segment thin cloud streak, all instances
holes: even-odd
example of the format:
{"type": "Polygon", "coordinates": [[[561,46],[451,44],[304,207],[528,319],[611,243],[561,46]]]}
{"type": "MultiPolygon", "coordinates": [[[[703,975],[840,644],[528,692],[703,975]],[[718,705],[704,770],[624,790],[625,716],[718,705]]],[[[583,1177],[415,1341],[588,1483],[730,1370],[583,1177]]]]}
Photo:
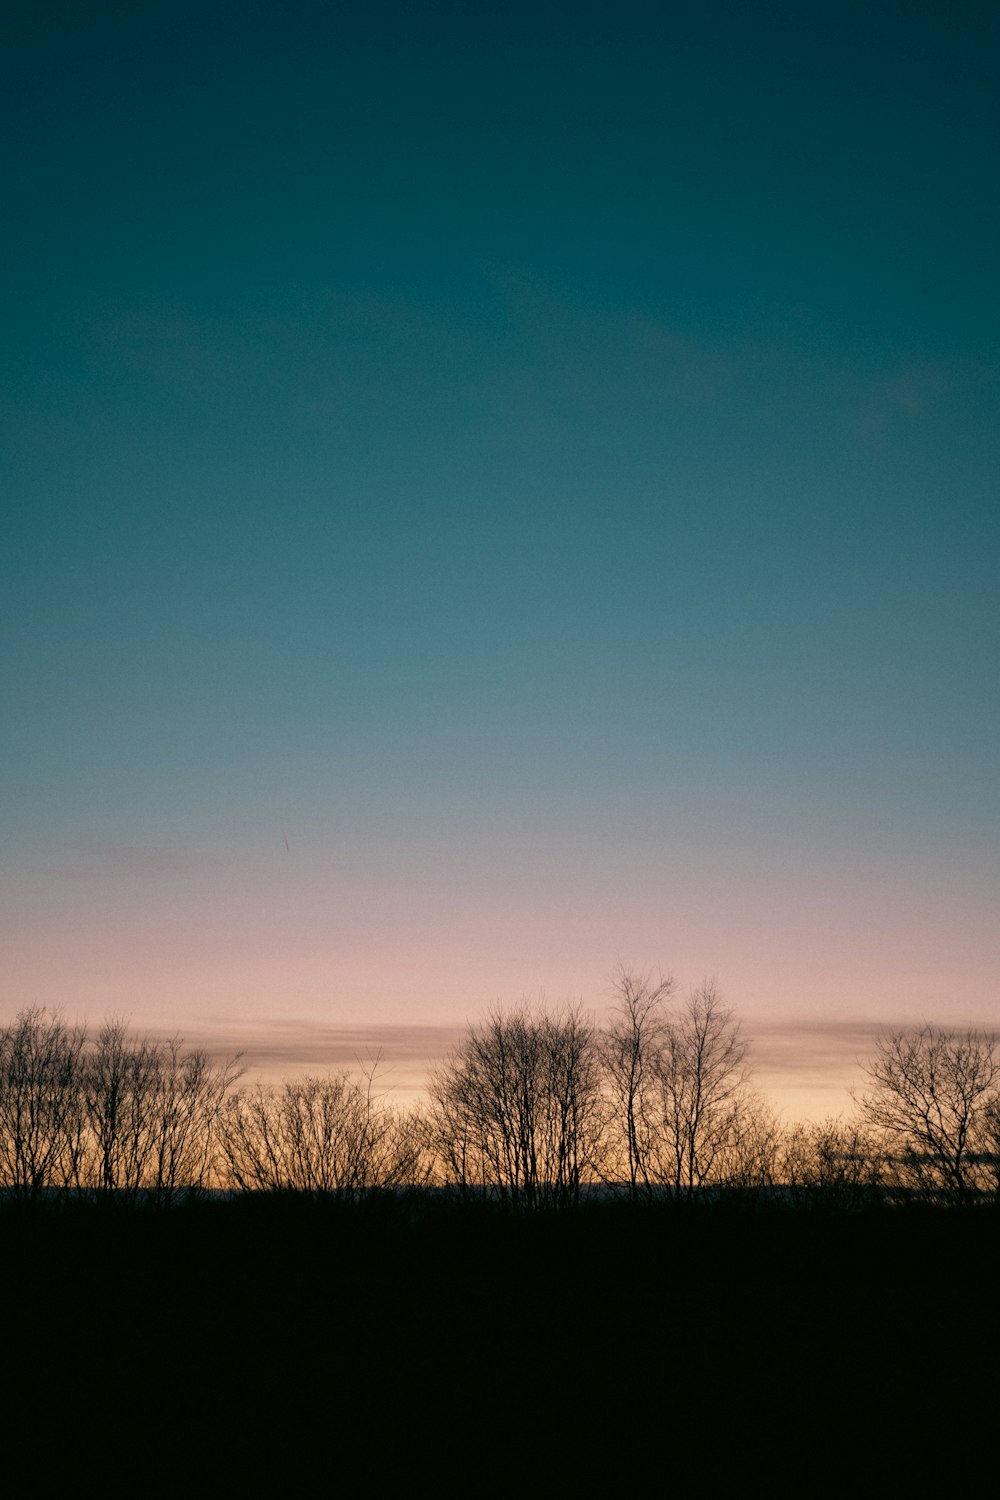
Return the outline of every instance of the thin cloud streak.
{"type": "MultiPolygon", "coordinates": [[[[390,1024],[363,1026],[326,1025],[303,1019],[240,1023],[219,1018],[183,1030],[186,1046],[204,1048],[215,1061],[240,1053],[245,1081],[271,1083],[305,1075],[366,1069],[376,1062],[376,1085],[403,1105],[419,1101],[432,1070],[466,1034],[467,1026],[390,1024]]],[[[853,1107],[852,1090],[863,1082],[863,1065],[887,1024],[857,1017],[849,1020],[803,1022],[792,1019],[753,1022],[743,1027],[750,1043],[754,1082],[787,1122],[849,1113],[853,1107]]],[[[163,1039],[174,1034],[164,1029],[146,1033],[163,1039]]],[[[944,1017],[935,1024],[954,1026],[954,1021],[944,1017]]]]}
{"type": "MultiPolygon", "coordinates": [[[[429,1070],[456,1045],[465,1032],[465,1026],[429,1025],[336,1026],[300,1020],[242,1023],[221,1019],[182,1029],[186,1046],[204,1049],[216,1061],[239,1054],[247,1082],[277,1083],[287,1078],[330,1072],[356,1072],[376,1064],[376,1084],[381,1091],[391,1092],[402,1104],[417,1097],[426,1086],[429,1070]]],[[[164,1039],[175,1033],[158,1028],[146,1034],[164,1039]]]]}

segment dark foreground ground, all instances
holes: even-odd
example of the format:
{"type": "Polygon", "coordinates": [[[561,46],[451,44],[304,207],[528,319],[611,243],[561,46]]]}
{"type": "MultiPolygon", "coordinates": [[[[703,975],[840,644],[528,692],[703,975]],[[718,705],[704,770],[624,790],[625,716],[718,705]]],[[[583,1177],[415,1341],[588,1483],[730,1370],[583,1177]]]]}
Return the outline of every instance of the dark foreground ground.
{"type": "Polygon", "coordinates": [[[637,1213],[622,1205],[532,1221],[434,1202],[357,1207],[243,1199],[155,1211],[119,1205],[0,1209],[0,1271],[3,1291],[4,1447],[63,1494],[62,1471],[91,1474],[128,1493],[300,1493],[320,1482],[324,1492],[616,1493],[637,1487],[724,1494],[737,1487],[774,1494],[959,1493],[971,1479],[996,1483],[999,1218],[994,1212],[887,1210],[858,1215],[708,1207],[637,1213]]]}

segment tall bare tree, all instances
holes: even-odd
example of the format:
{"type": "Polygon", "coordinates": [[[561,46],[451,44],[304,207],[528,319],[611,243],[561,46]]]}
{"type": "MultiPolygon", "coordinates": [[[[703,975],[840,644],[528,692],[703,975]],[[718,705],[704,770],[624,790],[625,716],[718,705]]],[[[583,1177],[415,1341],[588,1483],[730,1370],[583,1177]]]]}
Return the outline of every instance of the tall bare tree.
{"type": "Polygon", "coordinates": [[[877,1041],[874,1056],[863,1066],[868,1082],[858,1099],[865,1121],[881,1133],[891,1150],[896,1171],[904,1185],[929,1197],[971,1202],[992,1179],[988,1127],[1000,1093],[1000,1053],[995,1036],[975,1030],[957,1032],[926,1025],[919,1028],[886,1032],[877,1041]]]}
{"type": "Polygon", "coordinates": [[[657,1065],[661,1131],[658,1143],[658,1179],[670,1186],[677,1197],[693,1198],[700,1189],[717,1179],[728,1147],[738,1126],[740,1107],[744,1101],[750,1072],[746,1064],[748,1048],[733,1010],[723,1005],[715,981],[706,981],[688,997],[679,1015],[670,1023],[657,1065]]]}
{"type": "Polygon", "coordinates": [[[72,1186],[77,1174],[83,1146],[82,1081],[82,1055],[85,1042],[84,1028],[67,1025],[58,1014],[36,1007],[21,1011],[12,1024],[0,1030],[0,1179],[19,1196],[37,1196],[48,1188],[72,1186]]]}
{"type": "Polygon", "coordinates": [[[131,1037],[126,1020],[113,1017],[104,1023],[87,1057],[84,1072],[84,1093],[91,1148],[90,1172],[92,1185],[102,1192],[133,1193],[147,1185],[155,1151],[159,1056],[154,1043],[131,1037]]]}
{"type": "Polygon", "coordinates": [[[156,1049],[156,1068],[151,1090],[150,1110],[153,1147],[148,1172],[148,1185],[160,1201],[170,1202],[180,1191],[187,1195],[201,1191],[212,1182],[216,1151],[218,1119],[227,1096],[241,1073],[239,1056],[214,1065],[203,1049],[184,1051],[182,1038],[174,1036],[156,1049]]]}
{"type": "Polygon", "coordinates": [[[518,1210],[577,1204],[583,1183],[592,1176],[602,1125],[601,1081],[595,1028],[579,1008],[567,1007],[554,1013],[524,1004],[516,1010],[493,1009],[482,1024],[470,1026],[465,1039],[433,1074],[430,1083],[429,1129],[444,1180],[463,1190],[497,1198],[518,1210]]]}
{"type": "Polygon", "coordinates": [[[83,1057],[82,1090],[87,1136],[80,1183],[108,1193],[135,1195],[142,1192],[170,1202],[179,1191],[199,1191],[211,1181],[218,1118],[226,1096],[239,1075],[238,1057],[215,1065],[202,1049],[185,1050],[180,1036],[162,1043],[132,1034],[123,1018],[108,1019],[83,1057]]]}
{"type": "Polygon", "coordinates": [[[675,990],[673,978],[636,972],[620,964],[611,979],[618,1002],[601,1040],[601,1057],[610,1100],[611,1126],[604,1172],[617,1182],[624,1175],[632,1198],[652,1196],[657,1175],[654,1162],[658,1132],[658,1082],[668,1029],[666,1007],[675,990]]]}

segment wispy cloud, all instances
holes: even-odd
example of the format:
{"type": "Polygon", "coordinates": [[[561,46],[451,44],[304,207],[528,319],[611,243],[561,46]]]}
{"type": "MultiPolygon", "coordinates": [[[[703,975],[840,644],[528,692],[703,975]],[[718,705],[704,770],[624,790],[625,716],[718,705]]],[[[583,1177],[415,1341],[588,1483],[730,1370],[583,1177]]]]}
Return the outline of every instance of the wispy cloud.
{"type": "MultiPolygon", "coordinates": [[[[430,1068],[443,1059],[464,1035],[465,1027],[442,1025],[397,1025],[340,1026],[300,1019],[237,1021],[215,1018],[182,1029],[188,1046],[202,1048],[218,1061],[239,1053],[249,1081],[277,1082],[285,1078],[330,1072],[356,1072],[376,1065],[376,1084],[382,1089],[404,1098],[414,1097],[425,1088],[430,1068]]],[[[165,1029],[151,1034],[166,1037],[175,1033],[165,1029]]]]}
{"type": "MultiPolygon", "coordinates": [[[[240,1052],[248,1079],[274,1082],[308,1073],[356,1071],[378,1061],[377,1076],[383,1088],[403,1096],[416,1097],[425,1088],[430,1070],[460,1042],[467,1028],[456,1025],[404,1025],[339,1026],[305,1019],[235,1021],[217,1017],[184,1029],[187,1044],[203,1048],[218,1059],[240,1052]]],[[[850,1089],[863,1081],[862,1063],[872,1052],[885,1023],[860,1018],[834,1021],[756,1020],[746,1025],[755,1079],[764,1094],[775,1099],[792,1117],[800,1110],[815,1115],[841,1112],[850,1107],[850,1089]]]]}

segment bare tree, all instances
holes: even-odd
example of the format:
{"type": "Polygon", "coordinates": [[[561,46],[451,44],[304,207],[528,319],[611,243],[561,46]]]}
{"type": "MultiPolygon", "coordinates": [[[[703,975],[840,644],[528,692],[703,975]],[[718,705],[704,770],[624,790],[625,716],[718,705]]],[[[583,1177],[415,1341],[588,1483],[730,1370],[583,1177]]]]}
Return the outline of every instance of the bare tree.
{"type": "Polygon", "coordinates": [[[147,1183],[156,1143],[156,1094],[158,1083],[159,1061],[156,1046],[143,1039],[131,1039],[126,1021],[113,1017],[104,1023],[86,1060],[84,1072],[84,1095],[92,1152],[90,1166],[92,1185],[102,1192],[134,1194],[147,1183]]]}
{"type": "Polygon", "coordinates": [[[82,1073],[82,1094],[87,1130],[86,1152],[80,1182],[103,1192],[132,1195],[146,1192],[167,1203],[180,1191],[195,1192],[207,1185],[211,1178],[217,1121],[224,1101],[239,1074],[238,1057],[215,1066],[203,1050],[184,1050],[180,1036],[163,1043],[131,1035],[126,1021],[113,1017],[105,1023],[85,1058],[82,1073]]]}
{"type": "Polygon", "coordinates": [[[429,1129],[444,1180],[466,1192],[482,1193],[522,1210],[577,1204],[583,1183],[591,1178],[600,1140],[602,1117],[599,1062],[595,1029],[579,1008],[567,1007],[554,1014],[525,1004],[510,1013],[497,1006],[482,1024],[470,1026],[465,1039],[430,1081],[429,1129]]]}
{"type": "Polygon", "coordinates": [[[990,1098],[983,1110],[981,1134],[981,1161],[983,1177],[990,1189],[995,1203],[1000,1204],[1000,1093],[990,1098]]]}
{"type": "Polygon", "coordinates": [[[612,1019],[601,1040],[601,1056],[610,1102],[612,1121],[611,1140],[606,1169],[613,1180],[618,1180],[624,1171],[632,1199],[653,1194],[655,1174],[653,1165],[657,1133],[657,1082],[660,1072],[661,1054],[668,1034],[665,1007],[674,992],[673,978],[636,973],[620,964],[611,979],[618,1001],[612,1019]]]}
{"type": "Polygon", "coordinates": [[[660,1116],[654,1163],[658,1181],[669,1185],[676,1196],[692,1199],[703,1186],[717,1179],[738,1124],[750,1072],[746,1065],[748,1049],[733,1011],[723,1005],[714,981],[707,981],[690,995],[679,1016],[669,1025],[657,1065],[660,1116]]]}
{"type": "Polygon", "coordinates": [[[377,1190],[409,1183],[421,1177],[421,1139],[408,1120],[374,1091],[376,1062],[358,1080],[345,1073],[287,1081],[278,1088],[261,1084],[230,1095],[218,1119],[218,1134],[226,1179],[241,1190],[332,1195],[351,1202],[377,1190]]]}
{"type": "Polygon", "coordinates": [[[954,1032],[925,1025],[920,1028],[887,1032],[878,1039],[874,1056],[863,1067],[869,1083],[859,1099],[863,1118],[885,1138],[902,1185],[931,1198],[969,1203],[981,1192],[991,1173],[982,1153],[988,1146],[989,1126],[1000,1095],[1000,1058],[994,1036],[977,1031],[954,1032]]]}
{"type": "Polygon", "coordinates": [[[729,1118],[729,1129],[713,1168],[713,1180],[721,1186],[751,1195],[756,1201],[778,1192],[781,1167],[782,1129],[778,1116],[763,1096],[746,1087],[737,1091],[729,1118]]]}
{"type": "Polygon", "coordinates": [[[715,981],[706,981],[678,1007],[668,1006],[674,995],[674,980],[619,967],[612,979],[619,1000],[602,1040],[601,1052],[611,1125],[604,1171],[609,1181],[625,1181],[632,1200],[641,1196],[649,1200],[662,1193],[691,1200],[709,1185],[772,1186],[780,1131],[772,1111],[749,1089],[748,1047],[733,1011],[722,1004],[715,981]]]}
{"type": "Polygon", "coordinates": [[[214,1066],[204,1050],[183,1051],[182,1039],[175,1036],[156,1049],[156,1069],[151,1101],[153,1148],[149,1171],[149,1186],[160,1201],[169,1202],[181,1191],[188,1195],[199,1192],[209,1184],[213,1173],[218,1118],[226,1097],[241,1073],[239,1055],[214,1066]]]}
{"type": "Polygon", "coordinates": [[[800,1202],[819,1207],[857,1209],[879,1202],[886,1179],[885,1147],[873,1132],[857,1121],[830,1118],[821,1122],[797,1124],[787,1132],[782,1143],[781,1172],[783,1181],[800,1202]]]}
{"type": "Polygon", "coordinates": [[[0,1173],[4,1185],[20,1196],[36,1196],[50,1187],[66,1187],[74,1182],[82,1149],[83,1123],[81,1105],[82,1053],[86,1036],[83,1028],[67,1026],[58,1015],[37,1007],[21,1011],[12,1024],[0,1030],[0,1173]]]}

